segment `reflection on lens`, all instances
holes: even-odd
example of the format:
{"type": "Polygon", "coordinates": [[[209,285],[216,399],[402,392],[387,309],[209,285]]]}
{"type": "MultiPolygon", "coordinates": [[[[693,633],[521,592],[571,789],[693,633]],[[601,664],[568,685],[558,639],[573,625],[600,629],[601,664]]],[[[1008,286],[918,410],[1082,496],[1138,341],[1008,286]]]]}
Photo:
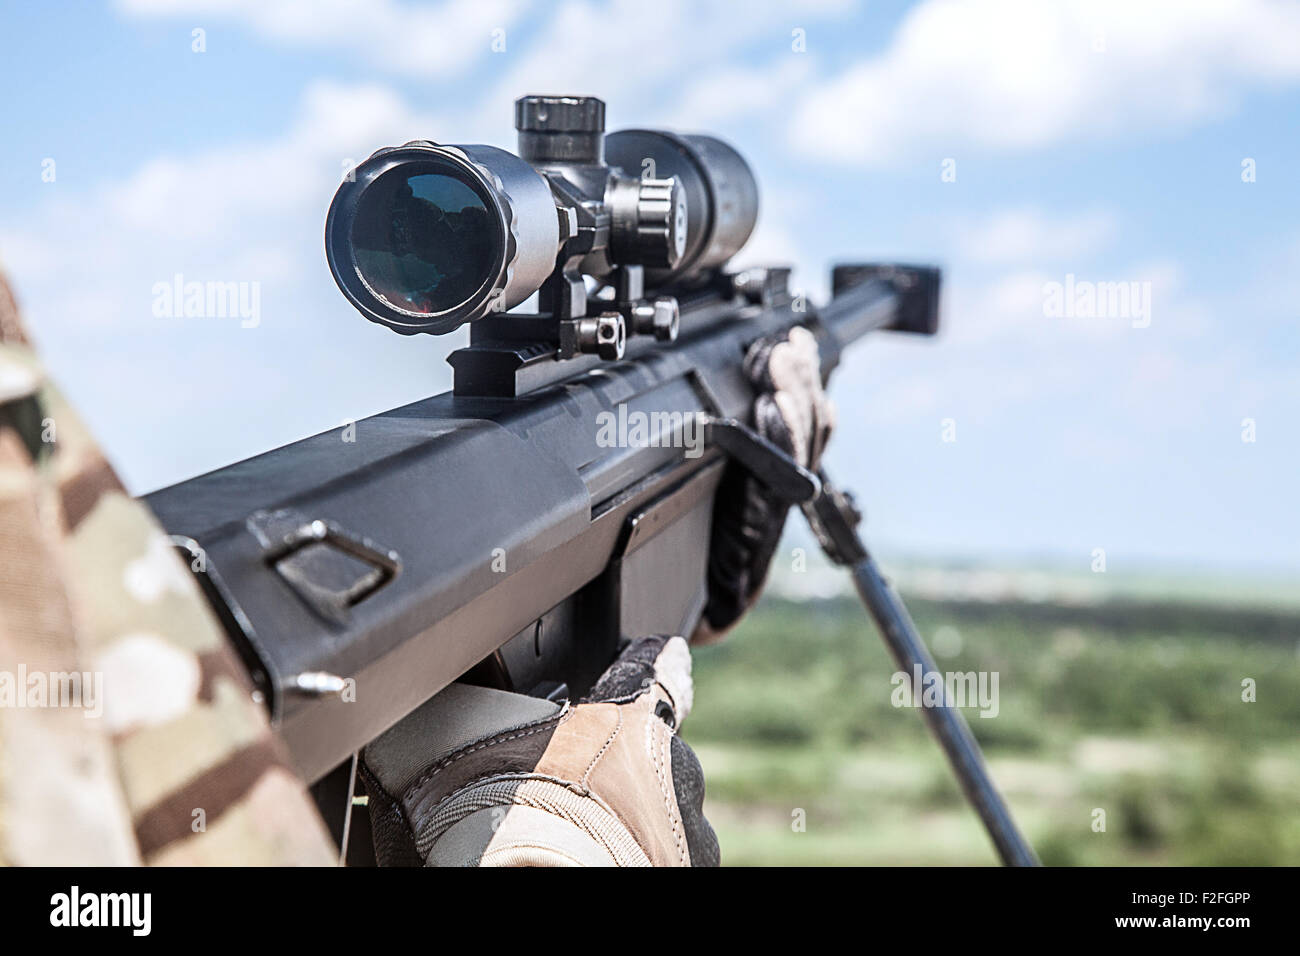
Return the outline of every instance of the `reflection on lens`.
{"type": "Polygon", "coordinates": [[[396,170],[379,178],[366,190],[357,209],[351,232],[354,260],[367,286],[397,309],[430,315],[452,309],[471,297],[488,278],[498,251],[492,220],[483,199],[468,184],[448,174],[428,172],[407,174],[396,170]]]}

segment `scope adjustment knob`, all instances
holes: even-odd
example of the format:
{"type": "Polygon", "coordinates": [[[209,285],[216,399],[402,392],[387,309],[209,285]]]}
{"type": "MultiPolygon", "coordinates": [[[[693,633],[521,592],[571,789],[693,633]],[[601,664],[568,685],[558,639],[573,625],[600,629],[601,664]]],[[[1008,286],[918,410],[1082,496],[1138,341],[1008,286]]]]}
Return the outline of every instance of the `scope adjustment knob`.
{"type": "Polygon", "coordinates": [[[603,133],[605,128],[605,104],[600,98],[589,96],[554,96],[530,95],[519,98],[515,104],[515,126],[517,131],[555,133],[603,133]]]}
{"type": "Polygon", "coordinates": [[[688,217],[685,191],[676,176],[668,179],[615,177],[606,196],[612,212],[611,249],[619,265],[639,265],[654,269],[672,269],[680,260],[686,248],[688,217]]]}
{"type": "Polygon", "coordinates": [[[687,229],[687,210],[685,193],[676,177],[667,179],[640,179],[637,206],[637,243],[644,253],[644,264],[653,267],[673,268],[678,263],[685,249],[687,229]]]}
{"type": "Polygon", "coordinates": [[[598,98],[589,96],[551,96],[529,95],[515,101],[515,126],[518,133],[519,156],[535,165],[569,164],[574,165],[602,165],[604,160],[605,103],[598,98]]]}

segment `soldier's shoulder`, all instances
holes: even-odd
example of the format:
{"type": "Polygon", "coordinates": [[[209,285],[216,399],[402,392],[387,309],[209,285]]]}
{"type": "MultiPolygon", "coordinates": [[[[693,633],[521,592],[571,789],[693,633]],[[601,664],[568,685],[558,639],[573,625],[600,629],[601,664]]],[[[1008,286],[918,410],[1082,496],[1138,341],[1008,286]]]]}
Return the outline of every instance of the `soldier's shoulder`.
{"type": "Polygon", "coordinates": [[[25,346],[6,343],[0,343],[0,405],[31,399],[38,395],[44,382],[44,375],[34,354],[25,346]]]}

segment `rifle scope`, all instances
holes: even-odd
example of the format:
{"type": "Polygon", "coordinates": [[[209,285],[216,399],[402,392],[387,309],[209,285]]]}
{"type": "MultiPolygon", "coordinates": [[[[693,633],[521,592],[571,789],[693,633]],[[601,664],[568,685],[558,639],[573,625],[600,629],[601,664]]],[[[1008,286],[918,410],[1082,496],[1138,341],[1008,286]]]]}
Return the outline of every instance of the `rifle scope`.
{"type": "Polygon", "coordinates": [[[351,171],[334,196],[326,223],[326,252],[332,274],[343,293],[365,317],[402,333],[446,333],[484,316],[514,308],[542,289],[544,308],[563,321],[604,314],[611,300],[586,296],[582,276],[619,288],[619,338],[625,327],[670,339],[676,335],[676,301],[671,298],[643,299],[644,290],[691,284],[728,261],[747,241],[757,217],[757,187],[751,170],[736,151],[713,137],[633,129],[604,135],[604,102],[593,97],[526,96],[515,102],[519,155],[488,145],[449,146],[421,140],[377,151],[351,171]]]}

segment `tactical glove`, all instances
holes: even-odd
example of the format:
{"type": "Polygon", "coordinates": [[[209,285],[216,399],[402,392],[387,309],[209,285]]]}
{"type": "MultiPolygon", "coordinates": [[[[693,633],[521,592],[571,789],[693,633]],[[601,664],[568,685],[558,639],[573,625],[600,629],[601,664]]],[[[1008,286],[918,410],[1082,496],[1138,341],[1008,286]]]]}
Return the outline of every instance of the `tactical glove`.
{"type": "MultiPolygon", "coordinates": [[[[708,598],[702,620],[692,640],[701,644],[716,639],[729,629],[758,597],[781,535],[789,505],[772,494],[767,487],[736,462],[731,462],[720,484],[715,505],[708,575],[708,598]]],[[[789,333],[762,339],[749,348],[743,368],[757,393],[754,405],[755,430],[810,470],[816,470],[834,424],[834,407],[823,390],[817,341],[809,330],[796,326],[789,333]]]]}
{"type": "Polygon", "coordinates": [[[588,698],[574,705],[459,684],[452,685],[365,748],[361,770],[366,786],[380,865],[473,866],[577,866],[718,865],[718,842],[702,813],[704,782],[698,759],[674,731],[691,707],[690,653],[683,638],[656,636],[633,641],[599,679],[588,698]]]}

